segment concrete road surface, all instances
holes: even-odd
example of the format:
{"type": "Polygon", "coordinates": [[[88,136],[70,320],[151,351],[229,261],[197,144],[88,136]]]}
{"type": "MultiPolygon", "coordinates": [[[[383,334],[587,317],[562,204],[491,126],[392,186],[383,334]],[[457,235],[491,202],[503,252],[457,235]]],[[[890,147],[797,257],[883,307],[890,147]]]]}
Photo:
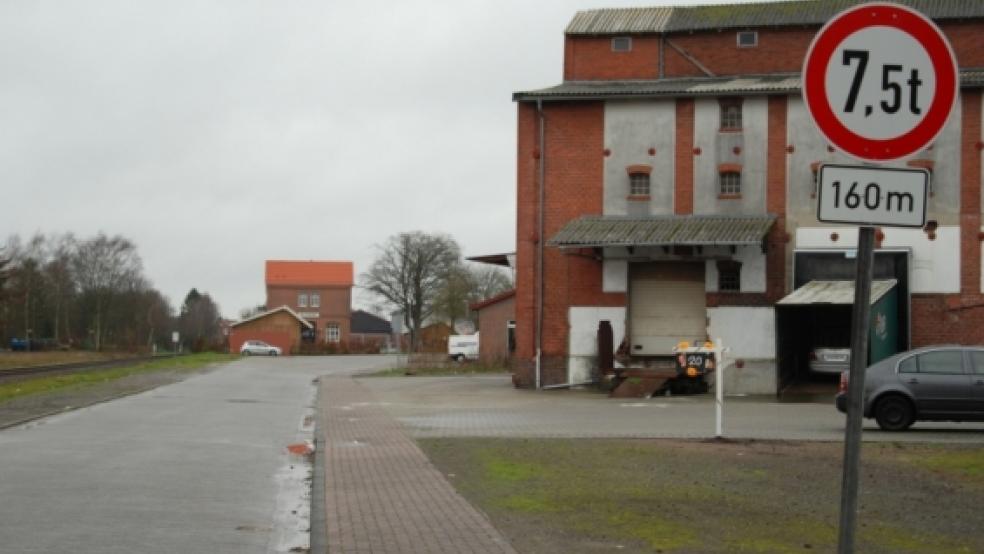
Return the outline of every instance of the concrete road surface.
{"type": "Polygon", "coordinates": [[[346,375],[365,369],[393,366],[394,357],[298,357],[294,358],[252,358],[234,362],[212,372],[142,394],[71,412],[0,432],[0,551],[7,553],[217,553],[284,552],[307,545],[309,464],[301,457],[289,453],[285,447],[311,437],[316,389],[313,380],[320,375],[346,375]]]}
{"type": "MultiPolygon", "coordinates": [[[[715,409],[712,395],[657,397],[650,399],[614,399],[596,391],[582,390],[535,391],[513,389],[508,375],[464,377],[363,378],[357,380],[372,393],[379,406],[405,426],[408,433],[415,438],[436,437],[478,437],[689,438],[698,439],[713,438],[715,433],[715,409]]],[[[724,437],[739,439],[844,441],[845,416],[837,411],[831,400],[803,403],[781,403],[770,397],[727,397],[724,406],[724,437]]],[[[873,420],[865,420],[863,439],[869,441],[933,442],[984,444],[984,423],[918,422],[906,433],[881,432],[873,420]]]]}

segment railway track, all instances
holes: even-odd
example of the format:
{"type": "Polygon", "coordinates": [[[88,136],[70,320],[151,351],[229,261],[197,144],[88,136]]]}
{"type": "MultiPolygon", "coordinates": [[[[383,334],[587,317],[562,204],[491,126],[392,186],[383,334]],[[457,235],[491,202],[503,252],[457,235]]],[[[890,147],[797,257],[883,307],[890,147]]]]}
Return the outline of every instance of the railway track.
{"type": "Polygon", "coordinates": [[[125,366],[163,358],[162,356],[143,356],[130,358],[111,360],[100,362],[81,362],[41,366],[19,367],[7,369],[0,369],[0,383],[4,382],[29,379],[36,377],[51,375],[60,375],[125,366]]]}

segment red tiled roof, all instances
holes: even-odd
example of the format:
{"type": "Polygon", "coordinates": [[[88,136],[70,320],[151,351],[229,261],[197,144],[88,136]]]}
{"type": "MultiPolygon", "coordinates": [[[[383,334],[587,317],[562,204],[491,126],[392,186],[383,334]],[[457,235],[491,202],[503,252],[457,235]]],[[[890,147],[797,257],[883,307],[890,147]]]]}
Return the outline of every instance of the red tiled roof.
{"type": "Polygon", "coordinates": [[[474,311],[478,311],[486,307],[515,296],[516,291],[513,289],[504,292],[492,297],[479,302],[474,303],[470,305],[470,309],[474,311]]]}
{"type": "Polygon", "coordinates": [[[299,261],[267,260],[265,270],[265,281],[267,285],[308,286],[331,285],[352,286],[354,281],[354,271],[352,262],[344,261],[299,261]]]}

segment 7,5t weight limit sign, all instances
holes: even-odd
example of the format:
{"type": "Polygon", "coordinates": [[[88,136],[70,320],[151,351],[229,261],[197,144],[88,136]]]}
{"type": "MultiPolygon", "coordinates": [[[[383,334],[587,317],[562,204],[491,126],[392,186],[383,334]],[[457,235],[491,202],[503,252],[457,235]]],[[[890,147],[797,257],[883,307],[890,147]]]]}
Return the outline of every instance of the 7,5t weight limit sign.
{"type": "Polygon", "coordinates": [[[827,23],[810,46],[803,68],[803,93],[806,105],[819,130],[832,144],[855,158],[873,162],[896,160],[914,153],[930,144],[943,128],[956,101],[959,82],[955,57],[945,37],[932,21],[909,7],[884,3],[871,3],[846,10],[827,23]]]}

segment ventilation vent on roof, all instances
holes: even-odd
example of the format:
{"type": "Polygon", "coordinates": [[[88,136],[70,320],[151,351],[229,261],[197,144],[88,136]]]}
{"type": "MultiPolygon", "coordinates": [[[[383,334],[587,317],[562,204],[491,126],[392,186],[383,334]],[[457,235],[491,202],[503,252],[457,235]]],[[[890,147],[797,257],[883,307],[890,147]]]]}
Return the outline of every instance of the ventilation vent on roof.
{"type": "Polygon", "coordinates": [[[632,41],[631,37],[614,37],[611,41],[611,48],[613,52],[627,52],[631,51],[632,47],[632,41]]]}
{"type": "Polygon", "coordinates": [[[742,31],[737,33],[737,45],[741,48],[749,48],[757,46],[758,38],[757,32],[753,31],[742,31]]]}

